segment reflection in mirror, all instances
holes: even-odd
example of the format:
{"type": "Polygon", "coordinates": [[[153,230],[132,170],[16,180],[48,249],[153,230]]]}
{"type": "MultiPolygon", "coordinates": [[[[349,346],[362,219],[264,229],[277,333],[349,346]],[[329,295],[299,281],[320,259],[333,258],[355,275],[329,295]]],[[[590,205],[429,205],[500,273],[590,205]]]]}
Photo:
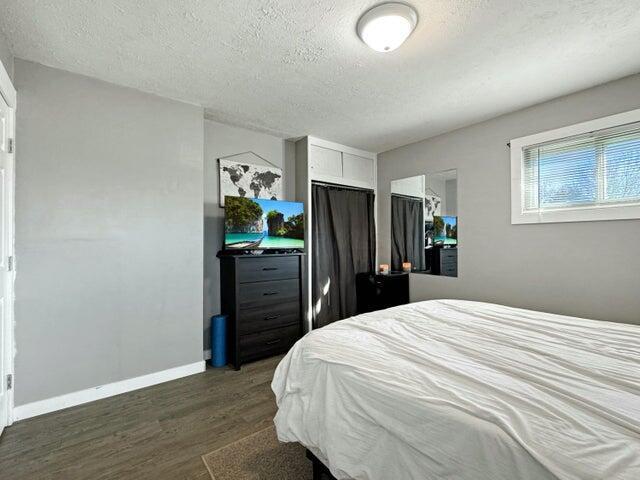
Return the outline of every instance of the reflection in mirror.
{"type": "Polygon", "coordinates": [[[455,169],[429,174],[415,176],[391,181],[391,270],[400,271],[410,268],[412,272],[457,277],[457,247],[458,229],[457,206],[457,173],[455,169]]]}

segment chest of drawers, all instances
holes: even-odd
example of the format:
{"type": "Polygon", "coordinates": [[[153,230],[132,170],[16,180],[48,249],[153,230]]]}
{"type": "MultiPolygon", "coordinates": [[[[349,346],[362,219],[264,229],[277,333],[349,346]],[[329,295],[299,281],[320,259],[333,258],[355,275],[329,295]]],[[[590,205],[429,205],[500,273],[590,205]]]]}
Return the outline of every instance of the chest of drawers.
{"type": "Polygon", "coordinates": [[[299,339],[303,332],[303,311],[305,288],[304,254],[270,254],[266,255],[220,255],[221,269],[221,301],[222,313],[228,316],[228,334],[227,341],[231,364],[237,369],[244,363],[285,352],[299,339]]]}
{"type": "Polygon", "coordinates": [[[457,264],[458,254],[457,248],[432,248],[433,255],[432,260],[432,268],[431,273],[433,274],[445,276],[457,277],[457,264]]]}

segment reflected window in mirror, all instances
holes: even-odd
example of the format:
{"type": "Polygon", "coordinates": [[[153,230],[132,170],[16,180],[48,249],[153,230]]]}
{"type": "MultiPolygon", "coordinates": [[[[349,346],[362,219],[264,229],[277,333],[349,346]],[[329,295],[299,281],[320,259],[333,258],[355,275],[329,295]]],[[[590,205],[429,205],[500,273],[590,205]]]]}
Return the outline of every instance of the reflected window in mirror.
{"type": "Polygon", "coordinates": [[[457,171],[453,170],[430,173],[391,181],[391,270],[400,271],[409,267],[413,273],[421,273],[456,277],[458,268],[457,259],[458,232],[457,197],[457,171]]]}

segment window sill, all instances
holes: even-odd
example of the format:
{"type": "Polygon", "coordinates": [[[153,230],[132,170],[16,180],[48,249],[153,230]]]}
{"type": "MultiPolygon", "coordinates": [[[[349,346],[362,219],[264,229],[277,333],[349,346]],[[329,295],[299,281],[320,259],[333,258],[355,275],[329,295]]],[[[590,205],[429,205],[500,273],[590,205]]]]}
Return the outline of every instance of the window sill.
{"type": "Polygon", "coordinates": [[[640,204],[632,204],[630,205],[604,205],[584,207],[577,207],[569,209],[548,210],[536,212],[526,212],[512,211],[511,222],[513,224],[559,223],[566,222],[601,221],[619,220],[640,219],[640,204]]]}

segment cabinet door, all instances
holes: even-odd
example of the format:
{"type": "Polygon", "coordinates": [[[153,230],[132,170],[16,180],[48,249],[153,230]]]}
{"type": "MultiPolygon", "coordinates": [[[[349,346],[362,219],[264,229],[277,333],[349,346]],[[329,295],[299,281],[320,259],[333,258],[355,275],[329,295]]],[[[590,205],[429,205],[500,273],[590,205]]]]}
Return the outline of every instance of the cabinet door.
{"type": "Polygon", "coordinates": [[[361,182],[365,182],[366,184],[373,185],[374,181],[374,163],[372,159],[359,156],[347,153],[343,153],[343,175],[345,179],[354,180],[361,182]]]}
{"type": "Polygon", "coordinates": [[[342,177],[343,173],[342,158],[342,153],[338,151],[314,145],[310,145],[309,150],[309,167],[312,172],[317,175],[328,175],[336,177],[342,177]]]}

